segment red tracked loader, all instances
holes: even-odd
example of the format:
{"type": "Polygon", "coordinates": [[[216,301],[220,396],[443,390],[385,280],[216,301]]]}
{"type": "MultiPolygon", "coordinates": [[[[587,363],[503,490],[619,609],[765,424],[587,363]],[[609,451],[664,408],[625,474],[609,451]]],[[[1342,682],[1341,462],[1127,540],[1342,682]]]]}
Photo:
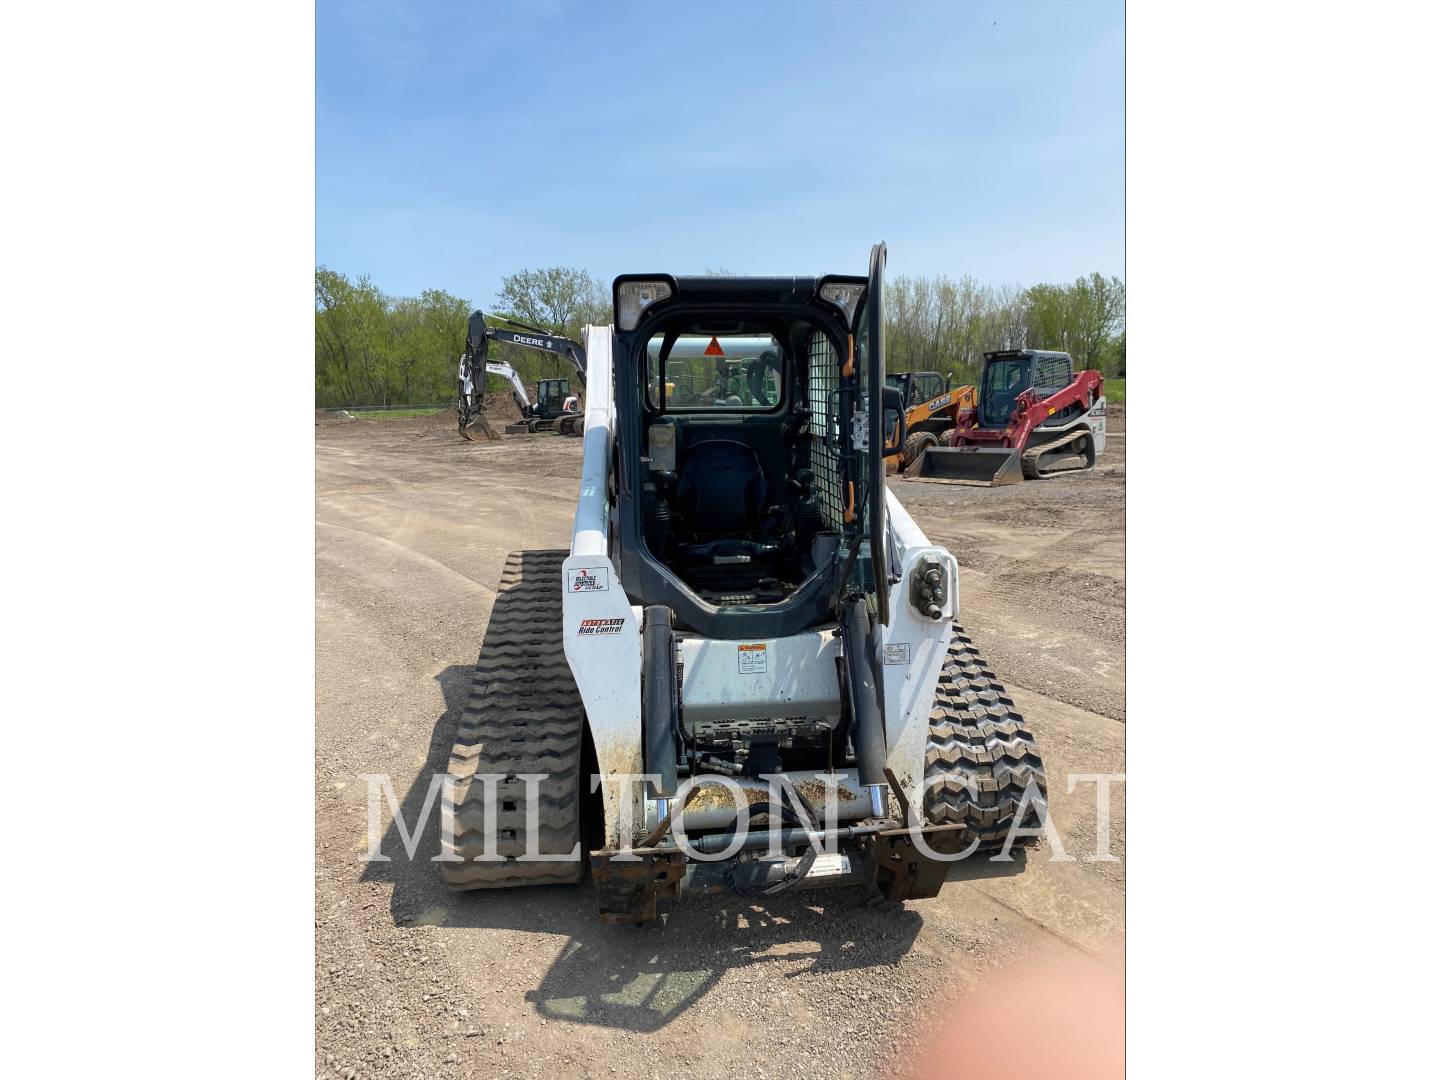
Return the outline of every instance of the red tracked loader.
{"type": "Polygon", "coordinates": [[[956,427],[944,433],[941,446],[928,448],[907,475],[908,479],[985,486],[1001,486],[1094,467],[1096,455],[1104,449],[1105,405],[1102,374],[1093,370],[1074,372],[1072,359],[1067,353],[1032,350],[1010,350],[985,354],[976,406],[959,412],[956,427]]]}

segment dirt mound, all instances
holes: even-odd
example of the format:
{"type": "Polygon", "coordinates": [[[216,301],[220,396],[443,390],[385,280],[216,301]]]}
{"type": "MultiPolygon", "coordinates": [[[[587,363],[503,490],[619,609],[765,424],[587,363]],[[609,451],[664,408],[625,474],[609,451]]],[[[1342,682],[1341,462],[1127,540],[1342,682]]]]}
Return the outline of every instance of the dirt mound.
{"type": "MultiPolygon", "coordinates": [[[[384,424],[387,430],[399,431],[402,424],[405,431],[418,433],[445,432],[458,433],[458,415],[455,407],[446,407],[431,414],[417,417],[383,419],[378,417],[366,417],[366,424],[384,424]]],[[[503,430],[503,426],[519,419],[519,411],[512,399],[507,396],[493,395],[486,400],[485,413],[491,424],[498,430],[503,430]]]]}
{"type": "Polygon", "coordinates": [[[513,398],[508,394],[487,394],[485,409],[486,414],[493,424],[505,425],[520,420],[520,412],[513,398]]]}
{"type": "MultiPolygon", "coordinates": [[[[510,397],[503,395],[492,395],[486,399],[485,415],[497,430],[502,430],[504,425],[517,421],[521,417],[518,408],[510,397]]],[[[433,428],[454,431],[458,430],[458,415],[455,407],[449,407],[429,416],[417,418],[417,423],[427,430],[433,428]]]]}

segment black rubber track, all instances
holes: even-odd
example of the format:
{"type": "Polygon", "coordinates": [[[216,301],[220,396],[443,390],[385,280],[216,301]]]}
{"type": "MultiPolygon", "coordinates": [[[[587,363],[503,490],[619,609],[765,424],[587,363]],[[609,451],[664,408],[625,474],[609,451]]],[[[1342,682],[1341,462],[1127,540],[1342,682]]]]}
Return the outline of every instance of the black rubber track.
{"type": "MultiPolygon", "coordinates": [[[[1025,809],[1022,827],[1036,827],[1047,810],[1044,767],[1033,738],[1001,684],[995,678],[964,631],[956,625],[938,685],[931,715],[926,757],[926,816],[932,824],[967,824],[964,847],[979,838],[978,852],[1001,848],[1023,800],[1027,785],[1034,781],[1035,791],[1025,809]],[[943,783],[933,778],[944,775],[943,783]]],[[[1034,846],[1034,838],[1021,837],[1015,846],[1034,846]]]]}
{"type": "Polygon", "coordinates": [[[584,874],[584,852],[577,862],[526,862],[516,859],[526,851],[525,783],[516,774],[548,774],[540,784],[539,853],[571,853],[580,837],[581,754],[584,736],[584,709],[563,651],[562,564],[568,553],[562,549],[511,553],[507,560],[476,667],[470,696],[461,719],[448,770],[455,778],[454,850],[466,861],[440,863],[447,884],[460,890],[578,882],[584,874]],[[504,776],[497,784],[496,853],[506,857],[504,862],[471,862],[483,852],[486,827],[483,784],[470,782],[478,772],[504,776]]]}
{"type": "Polygon", "coordinates": [[[1052,450],[1043,449],[1046,444],[1031,445],[1022,455],[1021,460],[1024,479],[1034,480],[1088,470],[1094,467],[1096,458],[1093,448],[1094,444],[1093,433],[1088,432],[1081,441],[1064,445],[1052,450]]]}

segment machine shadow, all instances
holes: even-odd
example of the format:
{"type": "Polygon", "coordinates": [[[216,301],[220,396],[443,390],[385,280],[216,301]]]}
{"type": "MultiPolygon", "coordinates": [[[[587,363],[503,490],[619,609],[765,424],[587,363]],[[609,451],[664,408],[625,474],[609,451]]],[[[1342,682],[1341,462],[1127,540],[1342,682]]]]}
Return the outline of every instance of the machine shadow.
{"type": "Polygon", "coordinates": [[[639,1032],[662,1029],[708,993],[730,971],[766,964],[784,964],[787,977],[896,965],[910,951],[924,921],[918,912],[901,907],[881,911],[867,907],[858,889],[776,897],[762,905],[736,897],[702,897],[671,906],[658,925],[637,928],[604,926],[595,918],[590,888],[567,890],[574,917],[570,939],[527,999],[546,1018],[639,1032]]]}
{"type": "MultiPolygon", "coordinates": [[[[361,880],[390,884],[390,910],[394,925],[519,930],[568,938],[553,963],[525,998],[547,1019],[639,1032],[660,1030],[701,999],[728,971],[766,963],[785,963],[789,976],[898,964],[909,951],[925,920],[916,910],[900,905],[873,905],[860,888],[791,892],[760,903],[735,896],[706,896],[663,907],[660,923],[642,928],[600,924],[592,884],[453,893],[445,887],[432,856],[439,851],[438,812],[433,805],[410,858],[398,824],[391,820],[379,848],[389,861],[364,863],[361,880]]],[[[471,665],[452,665],[436,676],[447,706],[433,728],[424,766],[399,803],[407,828],[420,819],[434,774],[445,769],[471,684],[471,665]]],[[[1017,873],[1025,866],[1022,851],[1012,863],[998,864],[968,860],[951,871],[949,880],[1017,873]]]]}

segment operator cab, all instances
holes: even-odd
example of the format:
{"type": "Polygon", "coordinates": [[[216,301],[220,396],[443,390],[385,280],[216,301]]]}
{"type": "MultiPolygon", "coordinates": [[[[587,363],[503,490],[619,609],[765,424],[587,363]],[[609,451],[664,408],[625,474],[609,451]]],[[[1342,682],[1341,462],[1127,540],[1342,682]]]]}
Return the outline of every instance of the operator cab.
{"type": "MultiPolygon", "coordinates": [[[[1021,393],[1032,388],[1037,398],[1042,400],[1060,391],[1074,381],[1073,362],[1069,354],[1063,352],[1032,350],[1006,350],[986,353],[978,401],[977,416],[981,429],[1002,429],[1008,423],[1021,393]]],[[[1069,410],[1065,415],[1047,418],[1050,424],[1069,418],[1069,410]]]]}
{"type": "Polygon", "coordinates": [[[567,378],[538,379],[536,400],[534,410],[536,416],[548,419],[557,417],[565,411],[564,406],[566,399],[570,397],[570,384],[567,378]]]}
{"type": "Polygon", "coordinates": [[[784,394],[788,337],[805,329],[782,318],[707,323],[704,319],[677,320],[657,326],[645,343],[646,377],[645,423],[649,463],[645,485],[647,546],[701,597],[713,604],[768,603],[783,600],[814,567],[807,542],[819,522],[795,523],[796,507],[813,497],[812,485],[799,472],[792,446],[803,422],[784,394]]]}
{"type": "MultiPolygon", "coordinates": [[[[884,512],[883,475],[876,484],[870,448],[889,440],[870,437],[870,390],[882,386],[883,362],[868,333],[867,278],[623,278],[616,279],[615,389],[619,459],[617,511],[621,525],[616,558],[633,601],[672,607],[678,624],[713,637],[791,634],[833,618],[837,583],[871,583],[872,522],[884,512]],[[663,295],[629,315],[637,285],[663,295]]],[[[901,424],[898,391],[878,393],[892,411],[886,432],[901,424]]]]}
{"type": "Polygon", "coordinates": [[[907,409],[917,404],[930,400],[941,395],[950,388],[950,375],[942,376],[937,372],[901,372],[886,374],[886,385],[895,389],[899,392],[907,409]]]}

